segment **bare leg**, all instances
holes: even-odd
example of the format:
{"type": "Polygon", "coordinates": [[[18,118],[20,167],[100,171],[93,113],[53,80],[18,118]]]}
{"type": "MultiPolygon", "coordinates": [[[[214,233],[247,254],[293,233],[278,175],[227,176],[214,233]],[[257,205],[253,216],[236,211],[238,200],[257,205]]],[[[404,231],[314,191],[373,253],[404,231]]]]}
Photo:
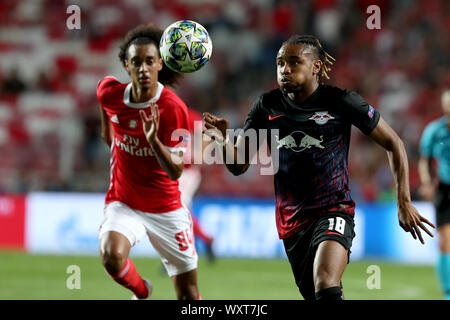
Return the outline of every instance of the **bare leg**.
{"type": "Polygon", "coordinates": [[[130,290],[134,293],[136,298],[142,299],[150,297],[151,292],[151,285],[143,280],[137,271],[132,260],[128,258],[131,246],[131,244],[125,236],[117,232],[111,231],[103,235],[100,241],[100,251],[102,262],[106,270],[113,279],[115,281],[119,284],[130,290]]]}
{"type": "Polygon", "coordinates": [[[130,251],[131,245],[126,237],[120,233],[114,231],[110,231],[105,233],[100,240],[100,254],[103,264],[105,268],[109,274],[115,274],[119,273],[122,269],[128,257],[130,251]]]}
{"type": "Polygon", "coordinates": [[[199,294],[197,284],[197,269],[174,276],[172,278],[174,285],[177,299],[182,300],[195,300],[199,299],[199,294]]]}
{"type": "Polygon", "coordinates": [[[339,242],[332,240],[327,240],[319,244],[315,257],[313,269],[315,292],[317,293],[322,290],[334,287],[340,287],[341,279],[348,261],[348,251],[339,242]]]}

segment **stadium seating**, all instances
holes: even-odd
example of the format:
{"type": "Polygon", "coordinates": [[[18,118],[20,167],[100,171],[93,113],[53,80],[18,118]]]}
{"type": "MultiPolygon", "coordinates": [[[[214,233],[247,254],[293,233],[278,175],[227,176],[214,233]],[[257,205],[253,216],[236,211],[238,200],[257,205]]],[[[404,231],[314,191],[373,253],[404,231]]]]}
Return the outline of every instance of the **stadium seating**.
{"type": "MultiPolygon", "coordinates": [[[[176,20],[188,17],[204,24],[211,34],[214,44],[213,59],[205,69],[186,77],[177,91],[191,108],[229,116],[234,127],[240,127],[250,107],[260,93],[275,86],[275,55],[282,41],[294,33],[312,33],[322,39],[325,47],[337,58],[329,83],[357,91],[370,103],[379,110],[405,141],[411,165],[411,181],[413,191],[418,187],[417,169],[419,135],[426,123],[440,114],[439,95],[442,89],[450,83],[448,68],[448,39],[439,36],[439,30],[448,27],[444,0],[421,1],[410,7],[403,2],[388,0],[380,2],[383,17],[381,30],[368,31],[365,27],[367,0],[342,2],[333,0],[301,1],[224,1],[206,0],[202,1],[160,0],[148,1],[128,0],[110,1],[96,0],[82,3],[81,30],[67,30],[66,25],[66,9],[71,1],[21,1],[5,0],[0,3],[0,150],[1,193],[64,188],[73,191],[82,191],[87,184],[99,186],[95,191],[105,191],[108,167],[107,148],[101,145],[99,127],[96,147],[104,151],[94,152],[95,162],[100,164],[93,167],[87,161],[88,142],[86,124],[98,111],[95,93],[97,80],[111,73],[126,82],[127,77],[117,58],[118,42],[137,23],[153,22],[163,27],[176,20]],[[87,177],[93,181],[80,183],[87,177]],[[92,174],[93,170],[104,174],[92,174]]],[[[355,196],[365,200],[379,200],[393,188],[388,177],[386,157],[380,148],[376,148],[355,129],[350,156],[350,168],[355,196]]],[[[273,197],[272,177],[249,173],[243,177],[234,178],[218,166],[202,166],[205,173],[200,193],[211,195],[243,195],[261,197],[273,197]]],[[[95,123],[90,122],[90,132],[96,132],[95,123]]]]}

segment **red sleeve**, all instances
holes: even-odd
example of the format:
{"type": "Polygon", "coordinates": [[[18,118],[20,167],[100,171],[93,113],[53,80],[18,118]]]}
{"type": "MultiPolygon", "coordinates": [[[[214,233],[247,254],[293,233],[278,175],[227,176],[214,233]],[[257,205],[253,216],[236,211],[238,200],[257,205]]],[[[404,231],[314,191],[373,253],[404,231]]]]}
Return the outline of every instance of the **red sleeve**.
{"type": "Polygon", "coordinates": [[[97,89],[97,96],[98,100],[103,107],[108,104],[110,104],[113,98],[115,86],[121,83],[116,79],[117,78],[111,76],[107,76],[98,82],[97,89]]]}
{"type": "Polygon", "coordinates": [[[186,148],[190,138],[189,131],[189,119],[187,107],[181,102],[172,100],[168,102],[166,108],[167,111],[161,114],[160,122],[160,126],[161,134],[160,138],[163,144],[168,147],[175,148],[186,148]]]}

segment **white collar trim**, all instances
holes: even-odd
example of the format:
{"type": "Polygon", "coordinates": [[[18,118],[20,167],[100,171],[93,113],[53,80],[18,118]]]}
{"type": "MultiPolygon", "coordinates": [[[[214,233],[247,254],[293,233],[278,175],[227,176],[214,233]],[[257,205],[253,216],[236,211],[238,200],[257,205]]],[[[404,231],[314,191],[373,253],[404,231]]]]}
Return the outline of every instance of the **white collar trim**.
{"type": "Polygon", "coordinates": [[[155,96],[149,100],[145,102],[135,103],[130,101],[131,95],[131,93],[132,83],[130,82],[125,89],[124,94],[124,104],[128,106],[129,107],[136,108],[140,109],[148,107],[150,102],[154,102],[158,101],[161,95],[164,88],[164,85],[159,82],[157,84],[157,90],[155,96]]]}

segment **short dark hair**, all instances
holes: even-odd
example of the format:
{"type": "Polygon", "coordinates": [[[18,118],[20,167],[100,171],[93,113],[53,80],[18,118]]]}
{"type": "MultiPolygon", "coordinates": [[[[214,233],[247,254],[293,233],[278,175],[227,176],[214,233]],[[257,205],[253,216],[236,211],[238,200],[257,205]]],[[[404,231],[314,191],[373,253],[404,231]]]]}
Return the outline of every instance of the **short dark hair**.
{"type": "MultiPolygon", "coordinates": [[[[128,50],[131,45],[140,45],[153,43],[158,50],[159,55],[159,44],[163,31],[151,23],[146,25],[140,25],[129,31],[124,38],[121,44],[118,56],[124,67],[128,57],[128,50]]],[[[179,82],[182,77],[182,74],[173,71],[166,66],[163,61],[163,66],[162,70],[158,74],[158,81],[165,85],[174,86],[179,82]]]]}
{"type": "Polygon", "coordinates": [[[309,46],[314,49],[314,53],[319,60],[322,61],[323,66],[319,73],[319,81],[323,78],[330,79],[328,72],[331,71],[331,66],[335,60],[329,53],[324,50],[318,38],[314,36],[310,35],[293,35],[287,40],[282,45],[289,44],[300,44],[304,45],[309,46]]]}

